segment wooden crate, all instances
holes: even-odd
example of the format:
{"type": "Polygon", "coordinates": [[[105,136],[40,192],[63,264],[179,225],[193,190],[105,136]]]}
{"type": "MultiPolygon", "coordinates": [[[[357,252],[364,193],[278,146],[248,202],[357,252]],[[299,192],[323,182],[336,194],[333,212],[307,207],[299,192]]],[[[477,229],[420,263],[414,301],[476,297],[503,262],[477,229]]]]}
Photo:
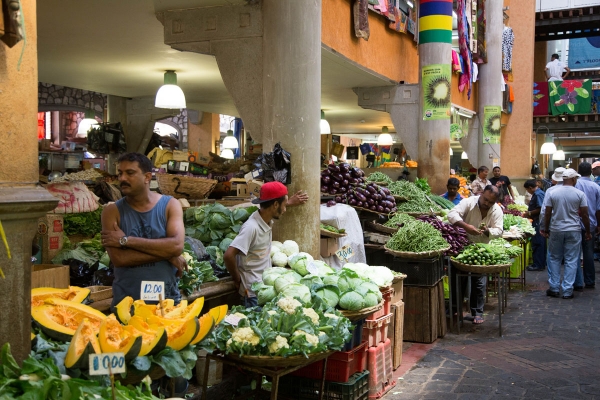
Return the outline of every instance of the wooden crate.
{"type": "Polygon", "coordinates": [[[404,286],[404,319],[403,340],[412,342],[425,343],[432,343],[439,337],[443,337],[446,332],[446,328],[445,307],[443,295],[443,281],[441,280],[433,286],[424,287],[422,286],[404,286]]]}
{"type": "Polygon", "coordinates": [[[112,286],[91,286],[87,288],[91,291],[90,292],[89,299],[95,302],[108,299],[113,297],[112,286]]]}
{"type": "Polygon", "coordinates": [[[392,343],[392,361],[393,369],[396,370],[401,365],[402,359],[403,334],[404,326],[404,305],[403,301],[399,301],[391,305],[391,310],[393,315],[388,332],[388,336],[392,343]]]}
{"type": "Polygon", "coordinates": [[[63,289],[68,288],[70,283],[70,269],[68,265],[42,264],[37,265],[32,265],[31,288],[48,287],[63,289]]]}

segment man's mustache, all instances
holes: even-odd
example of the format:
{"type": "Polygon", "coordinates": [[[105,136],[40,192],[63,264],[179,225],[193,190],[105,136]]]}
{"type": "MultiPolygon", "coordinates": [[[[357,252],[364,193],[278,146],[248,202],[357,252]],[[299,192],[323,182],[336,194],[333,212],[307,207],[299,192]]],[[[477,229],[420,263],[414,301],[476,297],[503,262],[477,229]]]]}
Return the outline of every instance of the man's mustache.
{"type": "Polygon", "coordinates": [[[130,187],[130,185],[126,183],[122,183],[121,182],[120,187],[130,187]]]}

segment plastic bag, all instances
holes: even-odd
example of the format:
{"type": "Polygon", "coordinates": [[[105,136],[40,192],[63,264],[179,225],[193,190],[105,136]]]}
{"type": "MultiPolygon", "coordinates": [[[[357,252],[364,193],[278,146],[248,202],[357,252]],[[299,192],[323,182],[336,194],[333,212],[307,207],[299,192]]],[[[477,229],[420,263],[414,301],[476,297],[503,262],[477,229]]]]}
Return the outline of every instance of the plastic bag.
{"type": "Polygon", "coordinates": [[[187,236],[184,239],[186,243],[188,243],[191,247],[193,252],[198,260],[203,260],[204,258],[207,254],[205,246],[203,245],[201,241],[191,237],[187,236]]]}
{"type": "Polygon", "coordinates": [[[103,286],[112,286],[114,279],[114,269],[111,265],[111,267],[100,269],[94,272],[93,276],[92,285],[103,286]]]}
{"type": "Polygon", "coordinates": [[[254,164],[257,169],[261,169],[264,171],[274,170],[276,169],[274,160],[272,151],[271,153],[263,153],[255,160],[254,164]]]}
{"type": "Polygon", "coordinates": [[[291,158],[291,154],[283,149],[279,142],[274,146],[273,155],[275,166],[275,170],[290,169],[291,158]]]}
{"type": "Polygon", "coordinates": [[[70,271],[70,284],[73,286],[85,287],[93,285],[92,283],[94,274],[98,269],[98,262],[97,262],[91,266],[89,264],[76,259],[69,259],[67,260],[63,260],[63,265],[69,265],[70,271]]]}

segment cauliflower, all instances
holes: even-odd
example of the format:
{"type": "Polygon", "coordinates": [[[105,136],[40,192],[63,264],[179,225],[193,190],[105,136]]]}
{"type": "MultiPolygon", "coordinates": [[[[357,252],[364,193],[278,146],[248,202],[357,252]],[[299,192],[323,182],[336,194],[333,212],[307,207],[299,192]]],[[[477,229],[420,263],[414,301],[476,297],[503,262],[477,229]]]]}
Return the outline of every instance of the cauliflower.
{"type": "Polygon", "coordinates": [[[286,240],[283,244],[281,248],[281,251],[285,253],[288,257],[289,256],[295,253],[299,253],[300,251],[298,244],[294,241],[290,240],[286,240]]]}
{"type": "Polygon", "coordinates": [[[227,347],[229,347],[233,341],[243,344],[247,343],[253,346],[257,346],[260,342],[260,338],[254,332],[251,327],[243,327],[237,329],[232,333],[232,337],[227,341],[227,347]]]}
{"type": "Polygon", "coordinates": [[[268,313],[270,315],[274,315],[278,313],[274,310],[269,310],[268,313]]]}
{"type": "Polygon", "coordinates": [[[187,265],[190,266],[193,264],[194,260],[193,256],[190,254],[186,252],[183,252],[182,255],[185,260],[187,265]]]}
{"type": "Polygon", "coordinates": [[[291,315],[295,313],[295,311],[297,308],[302,306],[302,304],[297,300],[293,298],[281,298],[277,303],[278,306],[287,313],[291,315]]]}
{"type": "Polygon", "coordinates": [[[284,267],[287,265],[288,259],[286,254],[280,251],[278,251],[272,255],[272,262],[275,266],[280,267],[284,267]]]}
{"type": "Polygon", "coordinates": [[[271,354],[277,353],[280,349],[285,348],[289,348],[289,344],[288,343],[287,338],[277,335],[274,342],[270,343],[268,347],[271,354]]]}
{"type": "Polygon", "coordinates": [[[314,309],[310,308],[303,308],[303,314],[311,319],[314,324],[318,325],[319,323],[319,316],[315,311],[314,309]]]}
{"type": "Polygon", "coordinates": [[[338,319],[339,317],[337,315],[329,313],[324,313],[324,316],[329,318],[338,319]]]}
{"type": "Polygon", "coordinates": [[[231,315],[233,315],[239,317],[241,319],[247,318],[247,316],[241,313],[237,312],[231,315]]]}
{"type": "Polygon", "coordinates": [[[272,247],[275,247],[281,251],[281,249],[283,246],[283,244],[279,241],[272,241],[271,244],[272,247]]]}
{"type": "Polygon", "coordinates": [[[306,340],[310,346],[317,346],[319,343],[319,337],[301,330],[296,330],[293,335],[294,337],[302,335],[305,336],[306,340]]]}

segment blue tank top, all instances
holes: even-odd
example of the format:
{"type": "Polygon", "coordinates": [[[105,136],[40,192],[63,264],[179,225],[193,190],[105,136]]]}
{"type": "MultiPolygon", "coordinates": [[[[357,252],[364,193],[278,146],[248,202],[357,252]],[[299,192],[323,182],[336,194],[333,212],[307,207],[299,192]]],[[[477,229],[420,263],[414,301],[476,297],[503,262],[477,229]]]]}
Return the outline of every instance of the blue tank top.
{"type": "MultiPolygon", "coordinates": [[[[112,307],[116,306],[124,297],[130,296],[135,300],[140,299],[141,281],[163,281],[165,286],[165,298],[174,299],[177,304],[181,298],[176,275],[177,269],[165,260],[132,267],[120,267],[114,269],[113,294],[112,307]]],[[[146,212],[139,212],[130,207],[123,197],[115,203],[120,214],[121,230],[128,236],[152,239],[165,238],[167,225],[166,208],[171,196],[163,195],[152,209],[146,212]]]]}

